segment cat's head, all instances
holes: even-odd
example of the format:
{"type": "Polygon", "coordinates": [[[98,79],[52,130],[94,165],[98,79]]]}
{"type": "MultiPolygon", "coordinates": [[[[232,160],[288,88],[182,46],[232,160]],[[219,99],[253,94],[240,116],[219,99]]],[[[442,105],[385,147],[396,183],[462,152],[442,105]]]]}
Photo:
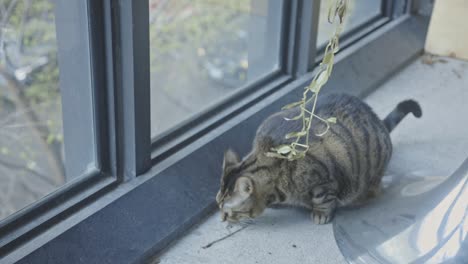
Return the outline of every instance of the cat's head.
{"type": "Polygon", "coordinates": [[[216,197],[216,200],[221,211],[223,221],[227,220],[230,222],[237,222],[244,219],[251,219],[260,215],[264,210],[266,206],[266,200],[263,194],[263,185],[255,181],[259,177],[254,177],[254,173],[259,173],[256,167],[255,160],[248,160],[243,162],[239,159],[238,155],[231,150],[229,150],[224,154],[223,170],[223,174],[221,178],[221,184],[220,189],[216,197]]]}

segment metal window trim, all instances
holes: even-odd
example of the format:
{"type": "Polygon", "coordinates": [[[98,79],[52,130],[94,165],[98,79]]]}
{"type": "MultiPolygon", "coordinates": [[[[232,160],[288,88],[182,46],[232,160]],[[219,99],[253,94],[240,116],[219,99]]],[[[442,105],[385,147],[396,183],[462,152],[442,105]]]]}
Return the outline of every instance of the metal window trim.
{"type": "Polygon", "coordinates": [[[406,14],[408,14],[411,10],[412,0],[384,0],[382,4],[382,13],[387,17],[391,19],[394,19],[406,14]]]}
{"type": "Polygon", "coordinates": [[[89,16],[94,12],[103,10],[96,8],[100,1],[78,1],[58,0],[55,2],[58,40],[60,67],[66,70],[68,74],[61,74],[60,81],[64,112],[63,116],[66,145],[66,153],[68,162],[67,173],[75,177],[47,196],[0,221],[0,258],[24,244],[31,238],[48,229],[62,219],[74,214],[80,208],[88,204],[90,199],[116,185],[118,179],[112,175],[116,175],[110,165],[112,157],[116,152],[109,148],[112,143],[108,136],[111,130],[108,122],[108,108],[113,105],[108,103],[105,90],[100,88],[106,84],[101,69],[105,69],[103,62],[104,55],[98,56],[96,51],[98,43],[97,38],[100,34],[101,16],[89,16]],[[74,56],[79,55],[76,60],[70,61],[69,52],[59,40],[67,37],[71,33],[81,36],[73,40],[81,43],[74,46],[74,56]],[[92,155],[95,164],[85,164],[80,162],[80,155],[92,155]],[[79,25],[66,22],[70,12],[81,17],[76,21],[79,25]],[[89,107],[90,113],[79,113],[77,118],[76,112],[80,112],[80,107],[89,107]],[[92,139],[92,145],[82,141],[92,139]]]}
{"type": "Polygon", "coordinates": [[[81,45],[74,45],[74,55],[59,42],[59,54],[62,58],[61,67],[67,69],[67,75],[61,75],[61,84],[64,88],[64,121],[65,137],[69,142],[67,154],[71,154],[69,171],[77,177],[44,198],[7,218],[0,223],[0,258],[20,248],[32,238],[48,230],[60,221],[75,214],[98,197],[115,188],[119,182],[127,180],[147,171],[150,167],[149,104],[149,51],[137,46],[146,41],[150,42],[144,29],[148,27],[148,6],[146,1],[107,0],[103,1],[82,1],[56,0],[57,23],[58,37],[62,39],[73,34],[81,36],[73,39],[81,45]],[[80,155],[92,155],[95,163],[84,168],[79,159],[80,155]],[[81,106],[91,110],[87,118],[77,120],[76,115],[81,106]],[[84,142],[82,128],[88,129],[92,128],[91,134],[86,136],[93,141],[91,145],[84,142]],[[66,18],[72,14],[78,15],[79,19],[70,23],[66,18]],[[140,31],[133,31],[132,25],[142,26],[140,31]],[[77,60],[71,60],[69,56],[77,56],[77,60]],[[88,147],[92,148],[92,153],[88,152],[88,147]],[[75,30],[69,30],[71,25],[75,30]]]}
{"type": "MultiPolygon", "coordinates": [[[[413,1],[411,0],[382,0],[381,5],[381,9],[380,13],[359,24],[354,25],[343,33],[341,37],[340,44],[341,49],[345,48],[351,45],[362,37],[392,21],[411,12],[410,7],[413,1]]],[[[325,49],[326,44],[325,43],[318,46],[317,51],[318,56],[315,59],[315,65],[319,63],[323,57],[323,53],[325,49]]]]}
{"type": "MultiPolygon", "coordinates": [[[[382,26],[391,21],[390,18],[381,14],[378,14],[372,17],[367,20],[359,24],[354,25],[342,33],[340,43],[340,49],[343,49],[351,45],[362,37],[377,29],[382,26]]],[[[318,57],[323,55],[325,48],[327,43],[323,43],[318,46],[317,51],[318,57]]],[[[318,62],[317,58],[316,56],[315,63],[318,62]]]]}
{"type": "Polygon", "coordinates": [[[246,107],[252,102],[251,98],[264,96],[272,91],[265,90],[264,87],[276,87],[279,81],[283,84],[292,80],[293,78],[288,69],[287,61],[292,54],[291,52],[294,48],[297,40],[295,37],[291,38],[290,30],[294,30],[297,20],[296,13],[291,11],[297,1],[284,1],[282,5],[282,21],[279,56],[279,67],[268,72],[223,98],[198,113],[181,122],[177,125],[152,139],[152,156],[153,164],[157,162],[169,154],[177,150],[177,146],[182,145],[189,138],[193,138],[194,135],[200,136],[221,121],[241,110],[246,107]]]}
{"type": "MultiPolygon", "coordinates": [[[[111,263],[127,263],[142,262],[152,255],[156,254],[215,209],[214,198],[218,185],[223,150],[232,145],[242,154],[246,153],[251,145],[251,139],[260,121],[286,103],[297,98],[301,94],[303,86],[310,81],[313,76],[311,72],[286,85],[240,113],[213,131],[157,164],[149,172],[119,187],[125,189],[121,194],[103,204],[99,199],[94,202],[100,205],[100,209],[73,225],[68,226],[65,231],[47,240],[48,230],[42,235],[47,241],[39,246],[30,245],[23,247],[13,254],[7,256],[2,260],[21,263],[65,263],[78,262],[93,263],[105,260],[111,263]],[[97,237],[96,230],[103,234],[97,237]],[[192,192],[197,189],[197,196],[192,192]]],[[[323,93],[337,91],[346,86],[346,92],[362,96],[367,94],[422,52],[429,19],[413,16],[404,16],[389,23],[363,38],[337,55],[334,76],[323,93]],[[378,51],[384,48],[385,54],[378,51]]],[[[69,219],[64,219],[62,224],[66,226],[69,219]]]]}
{"type": "Polygon", "coordinates": [[[293,75],[297,77],[307,73],[311,71],[315,65],[315,60],[317,53],[317,41],[320,13],[321,0],[316,0],[312,1],[306,0],[301,0],[296,3],[295,7],[297,10],[298,15],[292,25],[294,26],[298,35],[297,40],[298,38],[297,44],[293,52],[294,52],[293,75]]]}
{"type": "Polygon", "coordinates": [[[93,77],[91,69],[92,65],[91,57],[90,30],[88,23],[89,9],[86,1],[67,1],[59,0],[54,3],[56,26],[56,33],[57,37],[60,91],[62,102],[62,118],[64,137],[65,156],[67,161],[65,164],[65,176],[66,181],[84,173],[90,166],[97,167],[99,163],[99,158],[97,155],[97,140],[96,136],[97,130],[94,105],[93,77]],[[76,54],[82,54],[83,56],[76,56],[76,54]]]}
{"type": "Polygon", "coordinates": [[[284,86],[292,80],[291,76],[285,75],[279,75],[275,74],[275,78],[269,81],[254,91],[246,91],[250,96],[245,96],[239,93],[228,98],[229,100],[213,108],[195,115],[193,119],[189,120],[177,127],[181,131],[178,133],[169,133],[163,137],[157,143],[153,145],[152,157],[152,164],[154,165],[181,149],[192,142],[205,135],[243,110],[260,101],[267,96],[284,86]],[[192,122],[196,120],[198,122],[192,122]]]}
{"type": "MultiPolygon", "coordinates": [[[[183,146],[208,132],[215,127],[222,121],[248,106],[249,103],[253,102],[269,93],[274,92],[274,90],[259,94],[258,90],[264,91],[266,86],[273,86],[280,80],[287,83],[311,71],[313,67],[317,64],[323,55],[325,45],[317,46],[317,40],[320,5],[320,0],[297,0],[293,1],[286,1],[283,6],[282,40],[280,47],[280,66],[277,70],[260,77],[254,82],[243,87],[204,110],[198,113],[152,139],[152,164],[156,163],[175,152],[183,146]]],[[[352,28],[344,34],[341,47],[346,48],[365,36],[389,22],[389,18],[380,14],[352,28]]]]}
{"type": "Polygon", "coordinates": [[[116,124],[117,151],[118,155],[116,163],[118,177],[122,180],[129,180],[147,171],[151,166],[151,149],[150,88],[149,19],[149,6],[147,1],[141,0],[136,1],[122,0],[106,0],[105,6],[111,10],[112,22],[112,40],[106,47],[112,49],[113,64],[108,66],[113,68],[114,100],[115,98],[116,124]]]}
{"type": "MultiPolygon", "coordinates": [[[[340,43],[340,49],[343,50],[357,42],[361,39],[365,37],[372,32],[384,26],[391,21],[389,18],[377,15],[366,22],[351,29],[343,35],[343,39],[340,43]]],[[[322,61],[324,54],[326,43],[321,45],[317,49],[317,55],[315,58],[315,65],[318,65],[322,61]]]]}
{"type": "Polygon", "coordinates": [[[155,164],[169,155],[170,155],[185,145],[208,132],[231,116],[242,110],[275,91],[277,85],[284,85],[294,80],[294,78],[310,71],[315,64],[316,50],[316,37],[318,28],[318,13],[320,9],[320,0],[297,0],[295,1],[285,1],[282,6],[283,9],[281,35],[280,52],[280,67],[259,77],[256,81],[250,83],[231,94],[204,110],[196,114],[169,130],[154,138],[152,144],[152,163],[155,164]],[[300,56],[297,54],[308,54],[305,56],[300,56]]]}
{"type": "Polygon", "coordinates": [[[0,259],[22,245],[26,243],[32,238],[54,226],[62,219],[73,214],[83,206],[88,203],[87,200],[94,196],[99,192],[105,190],[110,187],[115,183],[115,178],[102,174],[96,170],[82,175],[76,179],[67,183],[59,189],[36,202],[24,208],[1,222],[0,231],[0,259]]]}

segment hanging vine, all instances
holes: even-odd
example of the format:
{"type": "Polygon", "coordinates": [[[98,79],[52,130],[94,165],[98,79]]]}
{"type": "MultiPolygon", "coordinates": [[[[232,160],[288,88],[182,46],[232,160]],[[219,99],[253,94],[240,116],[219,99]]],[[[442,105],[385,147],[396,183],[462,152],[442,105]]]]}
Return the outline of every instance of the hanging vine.
{"type": "Polygon", "coordinates": [[[326,129],[315,136],[323,136],[328,132],[331,123],[336,123],[336,118],[332,117],[324,119],[316,115],[315,112],[318,96],[322,88],[327,82],[332,72],[336,52],[339,50],[339,37],[344,27],[344,22],[348,9],[348,0],[329,0],[330,5],[328,12],[328,22],[335,25],[335,30],[328,43],[325,49],[324,56],[318,68],[317,72],[309,85],[304,88],[302,99],[300,101],[289,104],[283,107],[282,110],[298,107],[300,110],[300,114],[291,118],[284,118],[288,121],[293,121],[302,120],[302,131],[288,133],[285,137],[287,139],[296,138],[290,145],[281,145],[270,150],[272,151],[265,154],[270,157],[274,157],[283,159],[294,160],[304,157],[309,148],[309,137],[312,121],[315,118],[325,123],[326,129]],[[312,102],[308,110],[307,105],[312,102]]]}

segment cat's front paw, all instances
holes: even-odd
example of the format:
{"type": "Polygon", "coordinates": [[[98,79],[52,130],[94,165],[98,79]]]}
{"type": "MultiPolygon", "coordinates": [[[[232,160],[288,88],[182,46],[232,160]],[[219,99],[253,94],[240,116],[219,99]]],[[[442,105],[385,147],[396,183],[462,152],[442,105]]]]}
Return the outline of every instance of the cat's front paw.
{"type": "Polygon", "coordinates": [[[327,224],[331,222],[333,218],[333,215],[329,213],[326,213],[318,211],[313,211],[311,214],[311,218],[314,223],[318,225],[320,225],[327,224]]]}

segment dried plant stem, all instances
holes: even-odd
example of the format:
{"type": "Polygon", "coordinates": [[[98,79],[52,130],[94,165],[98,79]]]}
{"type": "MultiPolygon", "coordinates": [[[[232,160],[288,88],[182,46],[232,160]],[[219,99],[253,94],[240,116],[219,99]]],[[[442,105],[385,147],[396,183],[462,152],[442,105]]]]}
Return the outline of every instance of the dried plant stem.
{"type": "Polygon", "coordinates": [[[287,139],[296,138],[290,145],[281,145],[270,150],[272,151],[265,154],[270,157],[292,160],[303,158],[309,149],[309,135],[313,119],[316,118],[320,121],[326,123],[326,129],[315,136],[322,136],[326,134],[330,127],[330,123],[336,123],[336,117],[322,118],[316,115],[315,112],[319,93],[322,88],[327,82],[332,72],[334,61],[334,57],[339,48],[339,36],[343,30],[344,20],[348,7],[348,0],[330,0],[330,4],[328,16],[328,21],[334,25],[337,16],[339,19],[336,28],[325,49],[324,56],[320,64],[316,74],[310,84],[304,88],[304,92],[301,101],[289,104],[281,108],[285,110],[298,107],[300,110],[300,114],[291,118],[284,118],[288,121],[296,121],[302,119],[302,131],[288,133],[285,137],[287,139]],[[310,110],[306,106],[312,101],[312,106],[310,110]]]}
{"type": "Polygon", "coordinates": [[[225,236],[210,243],[202,247],[204,249],[210,248],[211,246],[228,238],[243,230],[249,226],[247,225],[244,226],[237,230],[225,236]]]}

